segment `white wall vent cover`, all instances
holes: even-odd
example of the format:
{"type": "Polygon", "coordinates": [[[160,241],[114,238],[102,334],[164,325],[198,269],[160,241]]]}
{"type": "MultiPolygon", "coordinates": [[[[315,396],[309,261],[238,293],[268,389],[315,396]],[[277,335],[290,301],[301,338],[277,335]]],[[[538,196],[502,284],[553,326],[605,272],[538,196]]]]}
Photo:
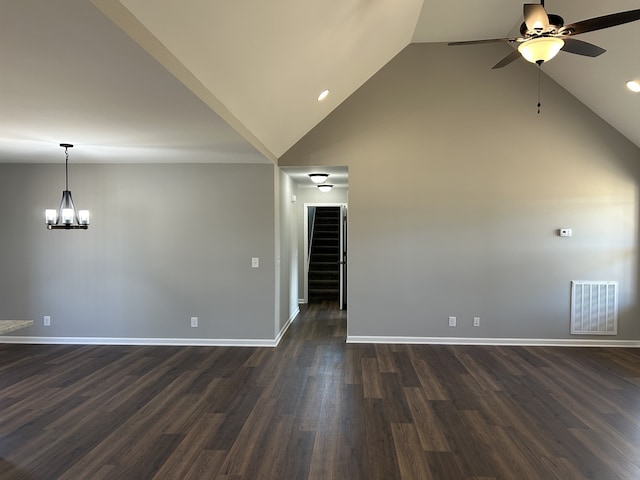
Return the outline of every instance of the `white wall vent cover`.
{"type": "Polygon", "coordinates": [[[617,335],[618,311],[618,281],[572,281],[571,294],[571,334],[610,335],[617,335]]]}

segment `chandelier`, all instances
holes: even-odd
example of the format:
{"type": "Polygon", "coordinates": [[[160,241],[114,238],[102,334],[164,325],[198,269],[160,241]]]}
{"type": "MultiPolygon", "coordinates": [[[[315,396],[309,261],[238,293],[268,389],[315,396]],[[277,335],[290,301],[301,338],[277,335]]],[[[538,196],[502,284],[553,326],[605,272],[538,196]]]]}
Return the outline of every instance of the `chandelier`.
{"type": "Polygon", "coordinates": [[[65,189],[62,193],[62,198],[58,210],[50,209],[45,209],[45,221],[46,225],[49,230],[58,229],[88,229],[90,218],[89,210],[76,210],[68,184],[68,157],[69,159],[68,149],[74,146],[71,144],[63,143],[59,145],[65,149],[65,189]]]}

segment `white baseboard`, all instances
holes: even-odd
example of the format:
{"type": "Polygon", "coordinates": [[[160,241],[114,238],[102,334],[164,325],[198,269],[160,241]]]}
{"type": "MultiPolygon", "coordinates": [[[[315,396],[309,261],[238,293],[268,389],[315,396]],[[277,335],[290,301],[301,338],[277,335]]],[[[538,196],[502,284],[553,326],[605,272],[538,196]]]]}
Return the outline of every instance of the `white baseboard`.
{"type": "Polygon", "coordinates": [[[298,299],[298,303],[299,305],[303,304],[307,304],[307,303],[306,299],[302,298],[303,299],[298,299]]]}
{"type": "Polygon", "coordinates": [[[222,346],[245,347],[276,347],[299,312],[299,307],[283,326],[276,339],[223,339],[177,338],[128,338],[106,337],[53,337],[31,336],[0,336],[0,343],[13,344],[58,344],[81,345],[99,345],[164,346],[222,346]]]}
{"type": "Polygon", "coordinates": [[[289,327],[293,322],[296,317],[300,312],[299,308],[296,309],[296,310],[290,317],[280,331],[275,340],[275,345],[277,346],[280,342],[289,327]]]}
{"type": "Polygon", "coordinates": [[[347,335],[347,343],[396,344],[457,345],[477,345],[500,346],[562,346],[585,347],[619,347],[640,348],[640,340],[616,340],[608,338],[596,339],[538,339],[516,338],[474,338],[452,337],[409,337],[387,336],[359,336],[347,335]]]}
{"type": "MultiPolygon", "coordinates": [[[[280,331],[276,339],[207,339],[185,338],[125,338],[103,337],[50,337],[28,336],[0,336],[0,343],[13,344],[59,344],[82,345],[122,345],[145,346],[222,346],[245,347],[277,347],[286,332],[298,313],[297,311],[287,322],[280,331]]],[[[615,347],[640,348],[640,341],[636,340],[590,339],[536,339],[514,338],[474,338],[452,337],[408,337],[386,336],[355,336],[351,335],[346,338],[346,343],[393,344],[455,345],[519,346],[556,346],[579,347],[615,347]]]]}
{"type": "Polygon", "coordinates": [[[102,337],[49,337],[27,336],[1,336],[0,343],[23,344],[62,344],[85,345],[124,345],[147,346],[223,346],[246,347],[277,347],[277,341],[273,339],[210,339],[188,338],[124,338],[102,337]]]}

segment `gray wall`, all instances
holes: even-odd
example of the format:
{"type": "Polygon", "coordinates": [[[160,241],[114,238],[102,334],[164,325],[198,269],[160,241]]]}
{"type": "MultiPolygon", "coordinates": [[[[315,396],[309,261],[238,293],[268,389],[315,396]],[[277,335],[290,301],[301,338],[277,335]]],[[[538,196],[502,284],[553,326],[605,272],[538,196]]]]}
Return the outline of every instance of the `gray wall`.
{"type": "Polygon", "coordinates": [[[616,280],[620,282],[620,319],[618,339],[640,339],[640,328],[637,292],[638,270],[638,189],[640,150],[546,76],[542,77],[542,113],[536,115],[538,68],[520,60],[502,70],[491,70],[492,65],[510,51],[502,46],[448,47],[444,45],[414,44],[404,50],[280,159],[279,166],[324,165],[347,165],[349,169],[349,260],[348,333],[353,336],[570,338],[570,280],[616,280]],[[559,238],[555,231],[562,227],[573,228],[573,238],[559,238]],[[449,315],[458,316],[458,328],[446,326],[449,315]],[[481,316],[481,328],[472,327],[472,317],[481,316]]]}
{"type": "Polygon", "coordinates": [[[279,305],[279,320],[277,326],[277,332],[281,331],[299,310],[297,302],[298,294],[298,272],[297,268],[298,258],[298,230],[296,220],[296,205],[292,200],[292,195],[297,195],[298,189],[294,181],[285,173],[279,170],[279,180],[278,184],[279,192],[279,215],[278,219],[279,225],[279,237],[276,243],[277,251],[276,255],[280,260],[279,265],[276,259],[276,264],[279,271],[279,293],[278,297],[279,305]]]}
{"type": "Polygon", "coordinates": [[[57,208],[64,184],[64,165],[0,164],[0,204],[5,206],[0,236],[0,319],[34,319],[37,325],[16,334],[25,335],[67,337],[253,339],[273,339],[275,335],[274,314],[275,243],[274,220],[274,177],[276,169],[273,165],[70,165],[70,188],[77,206],[91,210],[92,224],[88,231],[48,231],[43,224],[44,208],[57,208]],[[42,315],[51,315],[52,327],[42,327],[42,315]],[[190,316],[199,316],[200,328],[190,328],[190,316]],[[251,269],[251,257],[260,257],[260,269],[251,269]]]}

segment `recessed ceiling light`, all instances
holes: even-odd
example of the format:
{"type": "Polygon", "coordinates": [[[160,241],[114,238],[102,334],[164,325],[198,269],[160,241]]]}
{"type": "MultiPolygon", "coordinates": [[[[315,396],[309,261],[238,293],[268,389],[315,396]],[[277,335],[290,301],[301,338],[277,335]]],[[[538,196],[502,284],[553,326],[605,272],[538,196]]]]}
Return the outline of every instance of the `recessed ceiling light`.
{"type": "Polygon", "coordinates": [[[637,81],[628,81],[626,84],[627,88],[632,91],[637,93],[640,92],[640,83],[637,81]]]}
{"type": "Polygon", "coordinates": [[[321,92],[317,99],[319,101],[321,101],[325,99],[328,95],[330,91],[327,89],[325,89],[325,90],[321,92]]]}

